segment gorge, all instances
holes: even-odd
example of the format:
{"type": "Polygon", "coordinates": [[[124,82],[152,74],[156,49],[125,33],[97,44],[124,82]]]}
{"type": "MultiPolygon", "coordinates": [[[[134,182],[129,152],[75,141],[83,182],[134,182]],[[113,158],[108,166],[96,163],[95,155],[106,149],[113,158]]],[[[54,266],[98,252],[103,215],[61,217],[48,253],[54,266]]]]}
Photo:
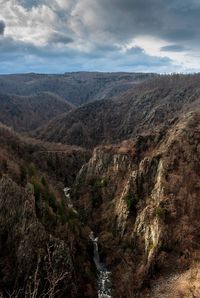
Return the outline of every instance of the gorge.
{"type": "MultiPolygon", "coordinates": [[[[41,113],[45,113],[46,109],[35,109],[36,103],[29,96],[20,101],[20,95],[0,96],[5,111],[0,114],[0,293],[1,297],[32,297],[109,298],[160,298],[199,297],[200,256],[199,252],[200,242],[199,225],[200,167],[200,75],[150,75],[122,93],[116,93],[114,97],[96,100],[77,107],[72,107],[52,95],[48,98],[45,92],[44,103],[52,101],[52,112],[57,105],[56,115],[49,113],[41,123],[41,113]],[[27,118],[22,118],[23,110],[27,108],[34,111],[35,127],[27,125],[25,131],[20,128],[27,122],[27,118]],[[20,102],[18,113],[13,113],[13,105],[17,106],[20,102]]],[[[43,99],[39,93],[39,100],[43,99]]]]}

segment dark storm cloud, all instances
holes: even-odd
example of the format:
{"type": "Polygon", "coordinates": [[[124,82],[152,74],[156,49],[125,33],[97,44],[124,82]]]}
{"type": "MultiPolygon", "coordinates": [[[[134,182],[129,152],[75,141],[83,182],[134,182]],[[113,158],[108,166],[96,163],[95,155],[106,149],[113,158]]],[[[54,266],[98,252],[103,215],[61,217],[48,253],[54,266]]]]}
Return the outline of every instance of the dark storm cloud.
{"type": "Polygon", "coordinates": [[[38,57],[38,59],[43,58],[49,59],[54,58],[62,58],[66,57],[66,55],[70,56],[71,58],[75,55],[76,51],[68,49],[69,50],[58,49],[50,45],[42,46],[39,47],[27,42],[17,41],[9,37],[5,38],[1,39],[0,40],[0,62],[3,62],[4,57],[11,57],[11,58],[16,55],[23,56],[26,58],[26,56],[32,57],[30,56],[38,57]]]}
{"type": "Polygon", "coordinates": [[[0,19],[0,35],[4,35],[5,27],[5,25],[4,21],[1,21],[0,19]]]}
{"type": "Polygon", "coordinates": [[[98,5],[99,18],[97,18],[97,22],[102,23],[104,22],[105,29],[118,39],[129,39],[141,35],[149,35],[154,36],[168,40],[173,40],[177,39],[182,42],[198,38],[200,35],[200,1],[196,0],[169,0],[165,1],[161,0],[101,0],[98,5]]]}
{"type": "Polygon", "coordinates": [[[164,51],[175,52],[181,52],[186,51],[186,48],[183,46],[175,44],[166,46],[160,48],[161,51],[166,52],[164,51]]]}

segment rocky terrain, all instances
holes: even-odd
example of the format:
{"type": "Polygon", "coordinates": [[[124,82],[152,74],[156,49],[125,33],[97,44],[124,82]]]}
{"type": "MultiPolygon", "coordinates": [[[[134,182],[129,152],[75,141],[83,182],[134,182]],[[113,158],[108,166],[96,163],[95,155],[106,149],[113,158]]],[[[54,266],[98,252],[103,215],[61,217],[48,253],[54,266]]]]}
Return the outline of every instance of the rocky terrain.
{"type": "Polygon", "coordinates": [[[128,298],[132,297],[163,298],[200,297],[200,287],[199,283],[200,267],[199,201],[200,193],[200,75],[173,75],[153,78],[140,84],[122,95],[84,105],[57,117],[38,129],[33,134],[38,138],[23,137],[4,125],[0,125],[0,235],[1,239],[0,252],[0,289],[3,297],[22,297],[27,292],[27,297],[59,297],[103,297],[106,292],[111,297],[128,298]],[[66,186],[65,195],[62,191],[66,186]]]}
{"type": "MultiPolygon", "coordinates": [[[[99,236],[103,249],[102,254],[107,264],[113,273],[113,278],[115,287],[113,297],[132,297],[130,293],[140,293],[141,287],[145,287],[150,284],[149,276],[179,273],[191,267],[194,262],[199,262],[199,233],[197,227],[199,223],[199,204],[198,200],[200,188],[199,182],[200,174],[199,170],[200,118],[200,112],[188,112],[181,120],[168,130],[164,138],[158,141],[157,136],[153,140],[152,135],[139,138],[137,142],[126,142],[116,146],[100,147],[95,150],[88,164],[83,167],[77,177],[74,198],[78,207],[82,211],[84,219],[99,236]]],[[[148,295],[143,292],[140,297],[148,295]]]]}

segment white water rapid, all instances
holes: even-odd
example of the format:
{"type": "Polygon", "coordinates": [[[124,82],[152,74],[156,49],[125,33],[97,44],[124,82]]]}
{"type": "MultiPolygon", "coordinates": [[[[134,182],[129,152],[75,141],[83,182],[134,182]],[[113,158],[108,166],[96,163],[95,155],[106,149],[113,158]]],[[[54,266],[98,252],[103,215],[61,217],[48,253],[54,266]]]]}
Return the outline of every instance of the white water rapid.
{"type": "Polygon", "coordinates": [[[70,192],[71,188],[67,187],[64,188],[64,192],[67,202],[67,206],[73,210],[73,212],[77,214],[78,213],[75,209],[71,200],[70,192]]]}
{"type": "Polygon", "coordinates": [[[66,187],[64,189],[64,193],[67,200],[67,204],[69,208],[73,208],[73,206],[70,196],[70,188],[66,187]]]}
{"type": "Polygon", "coordinates": [[[98,287],[98,298],[109,298],[113,297],[111,295],[111,272],[107,270],[104,264],[100,262],[100,259],[98,249],[98,237],[95,238],[93,232],[91,232],[89,236],[90,240],[93,242],[94,252],[93,259],[96,266],[96,268],[98,272],[98,279],[97,283],[98,287]]]}

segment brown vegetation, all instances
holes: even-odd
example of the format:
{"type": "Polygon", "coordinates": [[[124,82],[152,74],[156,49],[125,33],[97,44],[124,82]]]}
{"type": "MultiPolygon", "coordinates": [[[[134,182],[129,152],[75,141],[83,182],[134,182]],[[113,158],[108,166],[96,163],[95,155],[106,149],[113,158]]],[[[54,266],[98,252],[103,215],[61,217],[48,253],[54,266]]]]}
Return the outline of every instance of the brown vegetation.
{"type": "MultiPolygon", "coordinates": [[[[31,297],[45,296],[44,291],[51,297],[96,297],[95,270],[92,261],[92,244],[89,240],[89,234],[92,229],[99,238],[99,250],[101,258],[112,273],[113,297],[125,298],[132,297],[171,297],[199,297],[199,287],[200,207],[199,203],[200,191],[200,75],[173,75],[171,76],[158,76],[139,85],[121,96],[84,105],[58,118],[36,131],[37,140],[21,136],[3,124],[0,127],[0,291],[4,296],[21,293],[22,298],[25,292],[31,297]],[[71,187],[72,200],[77,212],[68,206],[63,195],[63,185],[71,187]],[[93,153],[81,147],[92,148],[93,153]],[[55,142],[49,144],[42,139],[55,142]]],[[[108,78],[103,77],[98,74],[91,74],[92,80],[105,81],[97,83],[104,87],[108,78]]],[[[71,76],[83,82],[83,78],[90,78],[90,74],[76,74],[71,76]]],[[[29,75],[26,81],[35,86],[36,75],[29,75]]],[[[109,78],[124,80],[126,75],[118,74],[109,78]]],[[[9,79],[25,80],[26,76],[15,77],[9,79]]],[[[62,80],[70,80],[70,75],[62,76],[62,80]]],[[[93,86],[93,81],[86,86],[93,86]]],[[[41,86],[46,86],[43,80],[41,86]]]]}
{"type": "Polygon", "coordinates": [[[172,125],[187,111],[199,108],[200,104],[200,93],[199,89],[200,79],[200,75],[187,76],[181,75],[174,75],[170,76],[162,76],[148,81],[122,95],[111,100],[106,100],[90,103],[72,111],[52,121],[48,124],[36,131],[35,136],[45,140],[70,144],[92,148],[98,145],[103,144],[117,143],[130,138],[135,138],[140,134],[144,135],[153,133],[157,130],[161,134],[156,136],[161,139],[165,131],[172,125]]]}
{"type": "Polygon", "coordinates": [[[31,95],[39,92],[49,92],[59,96],[77,106],[88,102],[105,98],[109,98],[121,94],[139,83],[144,81],[156,75],[153,74],[135,73],[109,73],[87,72],[78,72],[74,73],[68,73],[61,75],[30,74],[8,75],[0,75],[0,93],[6,94],[9,93],[19,95],[31,95]]]}
{"type": "Polygon", "coordinates": [[[59,97],[53,94],[47,92],[43,92],[29,96],[21,96],[4,94],[0,94],[0,122],[12,127],[16,130],[22,132],[26,132],[35,129],[51,120],[55,117],[59,115],[67,112],[72,109],[73,109],[73,105],[68,103],[59,97]]]}

